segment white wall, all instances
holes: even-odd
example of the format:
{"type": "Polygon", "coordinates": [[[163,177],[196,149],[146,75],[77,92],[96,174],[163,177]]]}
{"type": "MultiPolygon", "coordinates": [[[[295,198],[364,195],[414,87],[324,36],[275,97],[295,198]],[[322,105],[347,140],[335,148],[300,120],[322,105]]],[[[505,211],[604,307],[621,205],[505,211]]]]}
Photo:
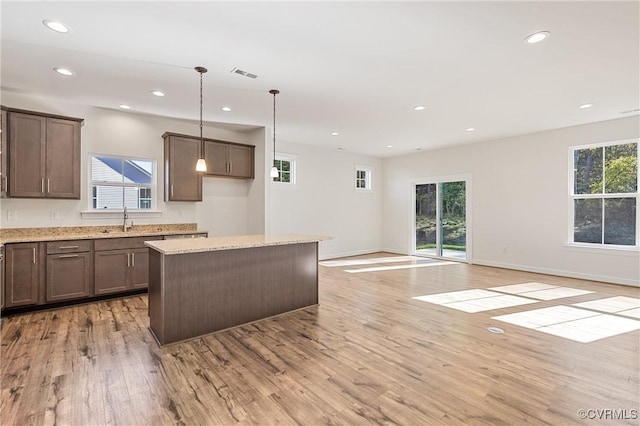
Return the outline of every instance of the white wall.
{"type": "Polygon", "coordinates": [[[276,183],[271,184],[271,231],[275,233],[305,233],[332,236],[336,239],[319,243],[321,259],[373,252],[381,248],[382,224],[381,220],[382,204],[382,186],[383,172],[381,159],[340,151],[301,144],[278,142],[277,152],[296,156],[297,170],[296,184],[292,186],[276,183]],[[372,167],[372,192],[368,193],[355,191],[355,164],[372,167]]]}
{"type": "Polygon", "coordinates": [[[436,176],[467,174],[472,175],[472,254],[474,263],[640,286],[640,253],[636,251],[621,251],[602,249],[568,247],[569,215],[569,146],[636,138],[640,135],[640,122],[637,117],[625,118],[510,138],[393,158],[384,159],[383,247],[392,252],[411,253],[410,240],[412,230],[411,217],[411,181],[436,176]]]}
{"type": "MultiPolygon", "coordinates": [[[[164,178],[163,163],[164,155],[162,134],[167,131],[185,134],[196,135],[200,132],[196,122],[172,119],[79,105],[48,98],[32,97],[10,92],[2,92],[2,104],[10,107],[60,115],[84,118],[82,130],[82,169],[81,200],[7,199],[0,200],[0,228],[113,225],[123,223],[119,215],[113,218],[83,218],[80,212],[88,210],[88,156],[93,153],[151,158],[157,161],[158,184],[157,189],[158,210],[163,213],[154,216],[130,214],[135,223],[197,223],[200,229],[207,230],[213,235],[226,235],[264,232],[264,207],[256,211],[255,205],[264,206],[265,182],[264,173],[256,175],[256,180],[241,180],[207,177],[203,178],[203,202],[164,202],[163,186],[164,178]],[[8,211],[17,213],[17,220],[7,220],[8,211]],[[59,213],[59,219],[51,220],[51,211],[59,213]]],[[[230,141],[256,145],[256,158],[264,158],[264,129],[241,132],[237,132],[206,125],[203,129],[204,136],[230,141]]]]}

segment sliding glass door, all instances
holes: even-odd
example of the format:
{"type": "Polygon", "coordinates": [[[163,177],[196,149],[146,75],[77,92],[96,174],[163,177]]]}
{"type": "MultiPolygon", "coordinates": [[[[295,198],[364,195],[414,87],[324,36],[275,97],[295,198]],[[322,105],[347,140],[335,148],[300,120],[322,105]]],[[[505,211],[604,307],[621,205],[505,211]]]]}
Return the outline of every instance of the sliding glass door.
{"type": "Polygon", "coordinates": [[[438,181],[415,185],[415,219],[414,223],[415,239],[415,254],[420,255],[462,260],[468,260],[467,249],[467,180],[457,180],[453,181],[438,181]]]}

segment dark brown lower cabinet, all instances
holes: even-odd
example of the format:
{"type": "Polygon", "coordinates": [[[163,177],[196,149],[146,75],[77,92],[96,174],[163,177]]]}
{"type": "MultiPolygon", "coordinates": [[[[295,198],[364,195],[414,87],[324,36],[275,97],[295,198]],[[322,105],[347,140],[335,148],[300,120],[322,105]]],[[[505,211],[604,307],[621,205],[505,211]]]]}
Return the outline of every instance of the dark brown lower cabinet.
{"type": "Polygon", "coordinates": [[[149,282],[149,248],[140,248],[138,249],[132,249],[131,252],[130,283],[132,289],[144,289],[148,288],[149,282]]]}
{"type": "Polygon", "coordinates": [[[96,295],[106,294],[147,288],[149,280],[149,249],[144,246],[144,240],[162,239],[162,237],[134,237],[126,238],[95,240],[95,247],[94,264],[95,272],[94,279],[96,295]]]}
{"type": "Polygon", "coordinates": [[[83,253],[60,254],[53,254],[47,255],[47,259],[46,298],[47,302],[53,302],[86,297],[90,296],[91,284],[91,274],[92,256],[90,252],[81,252],[83,253]]]}
{"type": "Polygon", "coordinates": [[[41,266],[40,265],[39,243],[16,243],[5,245],[5,260],[5,285],[6,307],[14,307],[37,304],[38,300],[39,275],[41,266]]]}
{"type": "Polygon", "coordinates": [[[95,261],[94,265],[95,269],[95,295],[126,291],[128,288],[128,279],[130,263],[130,251],[126,250],[115,250],[96,252],[94,257],[95,261]]]}

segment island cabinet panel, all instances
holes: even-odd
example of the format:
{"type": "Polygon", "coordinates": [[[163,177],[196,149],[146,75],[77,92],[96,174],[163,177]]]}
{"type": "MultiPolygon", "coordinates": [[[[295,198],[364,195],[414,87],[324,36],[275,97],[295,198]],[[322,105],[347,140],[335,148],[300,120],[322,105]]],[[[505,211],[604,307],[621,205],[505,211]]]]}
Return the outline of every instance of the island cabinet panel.
{"type": "Polygon", "coordinates": [[[307,243],[167,255],[151,249],[149,297],[150,326],[160,344],[166,344],[221,330],[318,303],[317,242],[307,243]]]}
{"type": "Polygon", "coordinates": [[[5,266],[4,255],[4,247],[0,247],[0,309],[4,308],[5,306],[5,281],[4,277],[5,273],[5,269],[4,264],[5,266]]]}
{"type": "Polygon", "coordinates": [[[201,154],[201,144],[199,139],[189,137],[170,133],[163,134],[164,142],[165,180],[165,201],[202,201],[202,173],[195,171],[196,164],[201,154]]]}
{"type": "Polygon", "coordinates": [[[54,302],[81,298],[90,296],[91,287],[92,257],[90,252],[78,252],[80,253],[58,254],[47,255],[46,286],[46,298],[47,302],[54,302]]]}
{"type": "Polygon", "coordinates": [[[9,153],[8,196],[13,197],[80,199],[81,129],[81,119],[58,117],[8,110],[9,135],[8,146],[9,153]]]}
{"type": "Polygon", "coordinates": [[[34,305],[38,303],[38,294],[40,270],[40,252],[38,243],[16,243],[5,245],[5,259],[6,263],[5,284],[6,307],[15,307],[29,305],[34,305]]]}

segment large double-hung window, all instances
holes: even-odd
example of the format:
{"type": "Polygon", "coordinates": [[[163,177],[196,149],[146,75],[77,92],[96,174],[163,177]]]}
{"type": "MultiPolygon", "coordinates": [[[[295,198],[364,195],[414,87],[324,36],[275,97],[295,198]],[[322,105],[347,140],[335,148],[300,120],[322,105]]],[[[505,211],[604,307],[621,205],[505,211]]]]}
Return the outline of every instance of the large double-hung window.
{"type": "Polygon", "coordinates": [[[629,248],[639,246],[639,221],[638,206],[640,199],[638,191],[638,139],[601,144],[575,147],[571,149],[573,168],[571,195],[573,224],[571,242],[602,246],[621,246],[629,248]]]}

